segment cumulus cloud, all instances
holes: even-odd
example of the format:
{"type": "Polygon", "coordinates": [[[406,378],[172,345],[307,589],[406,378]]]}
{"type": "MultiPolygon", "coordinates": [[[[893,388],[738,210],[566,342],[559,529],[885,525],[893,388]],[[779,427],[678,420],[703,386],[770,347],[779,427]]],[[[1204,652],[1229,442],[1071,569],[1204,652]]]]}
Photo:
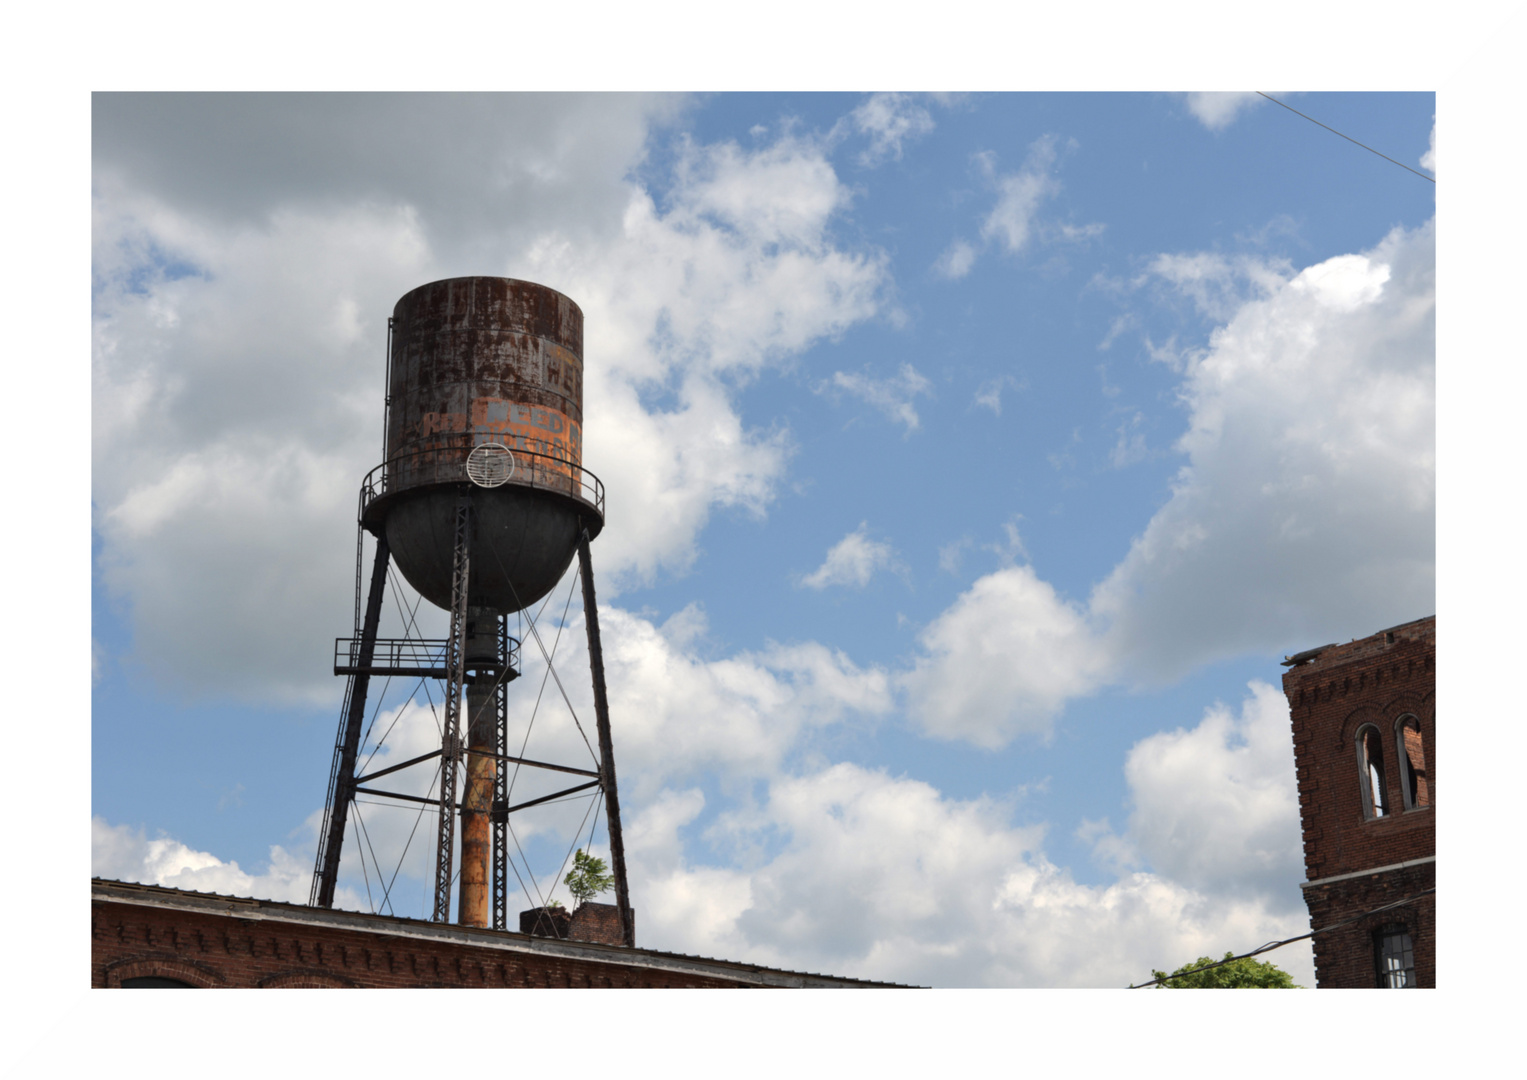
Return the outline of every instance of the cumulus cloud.
{"type": "MultiPolygon", "coordinates": [[[[692,604],[661,625],[612,605],[600,608],[605,665],[623,801],[628,814],[657,805],[703,780],[729,798],[747,798],[756,782],[784,774],[803,757],[817,752],[820,734],[852,724],[871,724],[894,708],[894,695],[888,672],[856,665],[844,654],[816,643],[782,644],[714,659],[703,656],[707,633],[704,612],[692,604]]],[[[520,757],[573,764],[593,761],[593,706],[582,613],[575,613],[559,631],[556,617],[543,618],[537,635],[521,630],[521,677],[509,685],[510,743],[520,757]],[[541,648],[554,657],[556,677],[547,668],[541,648]]],[[[433,872],[433,819],[424,814],[424,833],[415,836],[421,808],[363,796],[366,854],[413,882],[394,895],[416,895],[433,872]]],[[[382,705],[360,755],[359,774],[374,773],[439,749],[440,702],[421,699],[382,705]]],[[[558,858],[591,829],[588,813],[602,814],[592,794],[514,815],[515,840],[531,851],[535,867],[524,879],[537,904],[561,876],[546,878],[544,857],[558,858]]],[[[392,773],[375,787],[430,798],[437,788],[436,762],[392,773]]],[[[566,776],[522,767],[513,772],[511,800],[530,800],[566,787],[566,776]]],[[[355,895],[364,895],[360,848],[347,836],[341,877],[355,895]]],[[[679,838],[660,830],[652,841],[680,850],[679,838]]],[[[627,844],[657,827],[638,818],[627,844]]],[[[666,830],[677,830],[688,818],[658,815],[666,830]]]]}
{"type": "Polygon", "coordinates": [[[611,608],[604,646],[613,715],[620,715],[620,758],[623,786],[629,774],[640,790],[652,792],[712,769],[737,778],[773,775],[793,756],[811,748],[813,733],[860,718],[871,721],[890,712],[894,703],[889,673],[877,667],[859,667],[846,654],[814,642],[771,646],[709,661],[678,645],[645,619],[611,608]]]}
{"type": "Polygon", "coordinates": [[[1104,827],[1094,838],[1108,860],[1117,860],[1126,845],[1130,852],[1124,861],[1142,860],[1155,872],[1192,889],[1222,895],[1282,897],[1295,914],[1299,898],[1290,885],[1302,878],[1303,858],[1288,704],[1282,693],[1264,682],[1252,681],[1238,714],[1221,702],[1209,707],[1197,727],[1154,734],[1133,745],[1124,768],[1133,807],[1126,838],[1116,837],[1104,827]]]}
{"type": "Polygon", "coordinates": [[[896,93],[878,93],[871,96],[850,114],[850,119],[859,132],[870,137],[870,145],[859,157],[860,163],[866,166],[873,166],[889,158],[900,160],[903,144],[927,134],[933,130],[935,125],[930,113],[911,99],[908,95],[896,93]]]}
{"type": "Polygon", "coordinates": [[[142,829],[124,825],[112,825],[99,815],[91,818],[92,876],[190,890],[306,904],[312,879],[312,861],[299,859],[281,846],[271,846],[268,867],[254,875],[241,869],[237,862],[226,862],[209,853],[197,851],[163,833],[151,841],[142,829]]]}
{"type": "Polygon", "coordinates": [[[1181,959],[1302,932],[1299,916],[1271,910],[1259,899],[1213,897],[1153,873],[1129,873],[1112,885],[1085,886],[1045,857],[1042,827],[1012,825],[1012,806],[996,799],[951,800],[926,783],[842,763],[773,781],[762,804],[724,814],[703,837],[726,865],[714,867],[686,857],[674,837],[698,818],[705,799],[697,790],[666,792],[636,819],[629,848],[647,907],[644,932],[661,947],[807,970],[852,971],[864,977],[945,986],[1122,986],[1181,959]]]}
{"type": "MultiPolygon", "coordinates": [[[[930,734],[996,747],[1021,734],[1045,735],[1064,702],[1111,682],[1162,682],[1215,659],[1349,636],[1432,612],[1435,604],[1435,250],[1433,225],[1396,231],[1368,253],[1336,256],[1283,279],[1271,271],[1233,270],[1215,256],[1173,258],[1154,271],[1207,311],[1231,302],[1205,282],[1239,272],[1249,292],[1203,347],[1177,355],[1189,425],[1176,447],[1186,458],[1167,500],[1085,604],[1062,597],[1030,567],[1005,567],[980,579],[924,630],[912,668],[900,676],[911,718],[930,734]]],[[[1138,430],[1126,422],[1114,450],[1114,464],[1127,465],[1146,451],[1138,430]]]]}
{"type": "Polygon", "coordinates": [[[835,372],[832,378],[817,388],[819,393],[840,391],[863,400],[883,413],[887,418],[904,426],[906,435],[920,427],[920,419],[913,404],[917,396],[931,395],[931,383],[910,364],[903,364],[896,375],[886,378],[877,378],[867,372],[857,373],[835,372]]]}
{"type": "MultiPolygon", "coordinates": [[[[606,658],[618,735],[630,878],[644,946],[770,965],[940,986],[1122,986],[1181,960],[1304,932],[1304,915],[1275,894],[1298,850],[1286,733],[1287,713],[1272,688],[1255,683],[1238,716],[1216,705],[1196,728],[1165,733],[1138,742],[1124,766],[1134,804],[1126,841],[1096,827],[1096,843],[1128,843],[1136,857],[1111,884],[1081,884],[1044,852],[1045,825],[1013,822],[1022,795],[954,799],[926,782],[811,754],[813,732],[891,711],[892,693],[886,673],[860,667],[818,645],[785,646],[708,661],[695,652],[705,639],[704,613],[687,608],[660,626],[613,606],[607,608],[606,658]]],[[[275,847],[268,869],[253,875],[212,854],[97,819],[93,826],[95,875],[303,902],[312,864],[275,847]]],[[[525,756],[577,761],[578,737],[542,676],[528,633],[523,677],[512,685],[512,716],[523,718],[537,694],[546,694],[525,756]]],[[[589,827],[582,802],[516,816],[517,840],[531,852],[540,881],[526,889],[550,895],[557,858],[589,827]]],[[[391,730],[386,749],[362,757],[362,771],[376,771],[439,745],[434,712],[426,701],[381,710],[374,731],[391,730]]],[[[575,617],[558,636],[550,618],[541,625],[577,711],[588,717],[588,691],[566,675],[586,667],[582,629],[575,617]]],[[[390,870],[419,812],[410,807],[389,816],[366,800],[367,844],[390,870]]],[[[431,872],[433,841],[427,820],[393,890],[393,910],[405,915],[431,872]]],[[[381,900],[373,867],[369,896],[357,868],[359,845],[348,838],[339,906],[367,911],[381,900]]],[[[431,789],[431,768],[390,774],[387,787],[419,795],[431,789]]],[[[1308,953],[1291,950],[1274,958],[1308,984],[1308,953]]]]}
{"type": "Polygon", "coordinates": [[[1398,229],[1368,254],[1340,256],[1307,268],[1264,298],[1250,301],[1212,335],[1207,349],[1189,356],[1181,393],[1190,410],[1189,426],[1177,446],[1188,458],[1173,484],[1172,495],[1090,599],[1090,612],[1108,625],[1107,650],[1131,677],[1170,678],[1196,664],[1250,650],[1275,651],[1296,642],[1345,636],[1432,612],[1435,601],[1435,253],[1433,225],[1409,232],[1398,229]]]}
{"type": "Polygon", "coordinates": [[[830,549],[823,564],[816,570],[802,579],[801,585],[819,590],[835,585],[863,588],[878,570],[894,567],[897,563],[894,551],[888,543],[869,539],[866,521],[830,549]]]}
{"type": "Polygon", "coordinates": [[[1220,131],[1228,127],[1247,109],[1258,104],[1262,99],[1254,92],[1193,92],[1186,95],[1188,110],[1211,131],[1220,131]]]}
{"type": "Polygon", "coordinates": [[[322,640],[348,619],[352,511],[358,479],[378,461],[385,316],[400,294],[423,281],[459,273],[505,274],[542,281],[575,297],[588,317],[585,462],[610,491],[601,568],[610,591],[690,565],[698,532],[717,505],[763,513],[783,472],[788,448],[780,432],[748,430],[734,405],[735,388],[757,371],[875,314],[886,274],[883,254],[838,247],[830,227],[849,199],[819,145],[787,136],[753,150],[680,141],[662,207],[629,174],[676,105],[671,99],[431,95],[97,96],[95,114],[93,492],[104,582],[132,618],[135,656],[163,678],[191,689],[292,699],[333,697],[322,640]],[[218,134],[235,118],[247,138],[226,147],[218,134]]]}
{"type": "Polygon", "coordinates": [[[1029,566],[1010,566],[982,577],[920,633],[922,653],[899,679],[907,694],[907,714],[927,734],[941,738],[966,740],[983,747],[1000,747],[1019,734],[1049,735],[1052,721],[1067,700],[1093,691],[1105,674],[1105,660],[1083,609],[1065,600],[1029,566]]]}
{"type": "Polygon", "coordinates": [[[1429,137],[1429,150],[1419,158],[1419,164],[1428,171],[1434,173],[1436,172],[1436,129],[1435,118],[1429,137]]]}

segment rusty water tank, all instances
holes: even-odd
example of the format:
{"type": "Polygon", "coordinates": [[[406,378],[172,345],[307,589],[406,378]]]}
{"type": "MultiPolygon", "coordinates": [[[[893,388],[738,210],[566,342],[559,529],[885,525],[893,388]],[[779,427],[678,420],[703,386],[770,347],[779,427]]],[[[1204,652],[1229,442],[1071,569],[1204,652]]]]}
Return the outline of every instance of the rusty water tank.
{"type": "Polygon", "coordinates": [[[450,608],[455,511],[463,491],[471,496],[474,522],[468,604],[508,614],[541,600],[569,568],[582,529],[593,538],[603,527],[603,494],[598,480],[582,468],[583,315],[572,299],[542,285],[507,278],[469,277],[436,281],[407,292],[395,306],[391,328],[385,465],[363,485],[362,519],[369,530],[386,536],[394,561],[409,583],[434,605],[450,608]]]}

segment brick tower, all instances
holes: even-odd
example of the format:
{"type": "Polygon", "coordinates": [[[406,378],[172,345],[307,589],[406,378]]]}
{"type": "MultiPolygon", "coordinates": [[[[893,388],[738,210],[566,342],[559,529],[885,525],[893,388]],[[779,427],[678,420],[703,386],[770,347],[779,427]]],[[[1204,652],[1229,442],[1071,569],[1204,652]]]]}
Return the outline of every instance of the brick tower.
{"type": "Polygon", "coordinates": [[[1291,712],[1306,869],[1303,891],[1314,929],[1334,928],[1313,938],[1318,987],[1435,987],[1435,893],[1435,833],[1435,615],[1342,645],[1326,645],[1286,658],[1283,684],[1291,712]],[[1375,909],[1404,901],[1388,910],[1365,915],[1375,909]]]}

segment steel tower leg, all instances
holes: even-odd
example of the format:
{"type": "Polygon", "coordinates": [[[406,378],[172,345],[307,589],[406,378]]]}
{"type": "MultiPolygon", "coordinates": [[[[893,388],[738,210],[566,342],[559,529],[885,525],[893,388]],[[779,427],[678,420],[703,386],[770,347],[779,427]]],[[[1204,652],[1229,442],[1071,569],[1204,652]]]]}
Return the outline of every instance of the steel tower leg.
{"type": "MultiPolygon", "coordinates": [[[[493,805],[495,811],[500,807],[507,807],[507,764],[502,757],[508,753],[507,725],[508,703],[508,667],[510,660],[507,618],[501,618],[498,631],[500,676],[495,692],[494,753],[499,756],[494,780],[493,805]]],[[[492,927],[497,930],[508,930],[507,921],[507,812],[500,821],[499,814],[493,813],[491,828],[492,868],[491,891],[492,927]]]]}
{"type": "Polygon", "coordinates": [[[357,662],[362,671],[350,677],[345,709],[336,743],[323,828],[320,833],[313,885],[310,894],[310,906],[332,908],[349,805],[354,795],[354,772],[365,713],[370,677],[366,669],[372,665],[388,564],[389,550],[386,538],[378,535],[357,662]]]}
{"type": "Polygon", "coordinates": [[[471,496],[465,492],[460,496],[456,512],[453,565],[451,620],[446,652],[447,685],[445,699],[445,718],[442,745],[435,893],[432,921],[449,922],[450,892],[455,831],[457,767],[463,749],[460,734],[460,715],[465,676],[465,644],[468,584],[470,567],[471,496]]]}
{"type": "Polygon", "coordinates": [[[600,778],[605,797],[615,890],[623,944],[628,947],[635,946],[629,899],[607,697],[588,535],[586,528],[579,535],[579,556],[600,755],[600,778]]]}
{"type": "Polygon", "coordinates": [[[469,606],[467,610],[466,660],[464,666],[474,672],[466,693],[465,731],[467,746],[464,783],[461,796],[459,835],[460,868],[458,872],[459,889],[456,922],[462,925],[485,927],[491,925],[493,896],[492,873],[492,803],[501,767],[496,755],[499,690],[507,674],[501,662],[501,616],[493,609],[469,606]]]}

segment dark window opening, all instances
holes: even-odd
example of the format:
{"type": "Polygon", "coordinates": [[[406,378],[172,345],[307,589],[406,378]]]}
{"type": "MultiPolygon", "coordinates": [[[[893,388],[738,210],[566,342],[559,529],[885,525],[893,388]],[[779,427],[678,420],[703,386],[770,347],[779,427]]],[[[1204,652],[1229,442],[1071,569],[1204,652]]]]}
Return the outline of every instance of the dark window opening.
{"type": "Polygon", "coordinates": [[[1427,764],[1419,721],[1415,716],[1404,716],[1397,724],[1397,747],[1400,769],[1401,786],[1407,810],[1429,806],[1429,792],[1427,764]]]}
{"type": "Polygon", "coordinates": [[[1412,940],[1405,926],[1400,924],[1390,924],[1383,927],[1376,936],[1376,955],[1378,966],[1378,987],[1383,988],[1416,988],[1412,940]]]}
{"type": "Polygon", "coordinates": [[[1365,819],[1381,818],[1388,813],[1387,792],[1383,767],[1383,755],[1380,733],[1376,727],[1368,725],[1360,730],[1357,736],[1361,786],[1365,819]]]}
{"type": "Polygon", "coordinates": [[[121,988],[195,988],[193,984],[166,976],[141,976],[122,979],[120,984],[121,988]]]}

